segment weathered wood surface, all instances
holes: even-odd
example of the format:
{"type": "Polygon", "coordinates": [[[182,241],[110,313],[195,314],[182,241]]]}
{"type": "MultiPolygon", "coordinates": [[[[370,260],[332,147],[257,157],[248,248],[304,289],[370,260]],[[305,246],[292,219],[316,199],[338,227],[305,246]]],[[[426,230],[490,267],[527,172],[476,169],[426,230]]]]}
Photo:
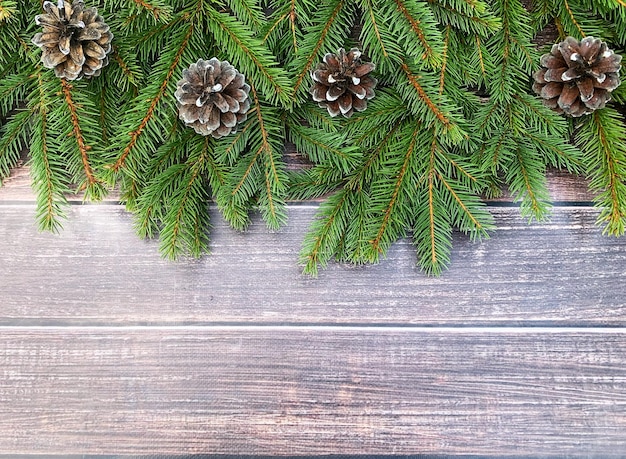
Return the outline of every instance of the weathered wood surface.
{"type": "MultiPolygon", "coordinates": [[[[588,182],[581,177],[573,175],[563,171],[551,170],[547,173],[547,182],[552,200],[559,202],[588,202],[593,198],[588,189],[588,182]]],[[[33,202],[35,198],[31,186],[31,181],[28,166],[23,166],[13,170],[10,176],[4,182],[4,186],[0,186],[0,202],[33,202]]],[[[293,154],[289,159],[289,168],[298,170],[302,165],[302,159],[293,154]]],[[[106,197],[105,202],[118,202],[119,194],[114,190],[106,197]]],[[[82,200],[82,194],[68,196],[68,200],[79,204],[82,200]]],[[[503,196],[492,201],[511,201],[510,195],[505,192],[503,196]]]]}
{"type": "Polygon", "coordinates": [[[58,235],[39,233],[35,228],[33,198],[26,169],[18,169],[0,192],[0,458],[26,454],[79,455],[267,454],[285,456],[301,454],[473,454],[481,456],[626,457],[626,239],[602,236],[585,182],[560,173],[550,173],[549,187],[556,204],[551,222],[528,225],[505,199],[490,206],[498,227],[489,240],[471,243],[464,235],[455,235],[451,268],[439,278],[426,278],[415,265],[416,257],[409,241],[399,241],[379,265],[358,267],[333,263],[315,279],[301,275],[297,260],[301,240],[318,207],[314,203],[289,205],[289,225],[277,232],[269,232],[257,217],[245,235],[229,229],[216,211],[212,211],[211,256],[173,263],[160,259],[157,241],[142,241],[134,235],[132,218],[112,196],[102,205],[71,205],[64,230],[58,235]]]}
{"type": "Polygon", "coordinates": [[[230,230],[216,211],[212,212],[211,255],[201,259],[174,263],[160,258],[157,241],[142,241],[134,234],[132,217],[117,205],[72,206],[63,232],[56,235],[36,231],[32,205],[0,205],[0,278],[3,286],[0,325],[35,324],[41,325],[152,324],[164,325],[233,323],[366,324],[483,325],[626,326],[626,238],[605,238],[595,223],[597,212],[585,207],[555,208],[551,223],[527,225],[516,208],[492,208],[498,227],[489,240],[471,243],[463,234],[455,235],[450,269],[439,278],[428,278],[417,269],[415,251],[409,240],[395,243],[386,260],[375,266],[357,266],[333,263],[315,279],[302,275],[297,256],[304,235],[318,207],[311,205],[289,206],[289,225],[278,232],[269,232],[258,217],[245,234],[230,230]]]}
{"type": "Polygon", "coordinates": [[[3,327],[0,336],[1,385],[0,450],[7,453],[43,453],[140,454],[223,453],[291,455],[336,452],[351,454],[471,453],[501,457],[509,455],[622,457],[626,449],[626,334],[622,332],[489,331],[310,327],[280,327],[78,328],[62,329],[3,327]]]}

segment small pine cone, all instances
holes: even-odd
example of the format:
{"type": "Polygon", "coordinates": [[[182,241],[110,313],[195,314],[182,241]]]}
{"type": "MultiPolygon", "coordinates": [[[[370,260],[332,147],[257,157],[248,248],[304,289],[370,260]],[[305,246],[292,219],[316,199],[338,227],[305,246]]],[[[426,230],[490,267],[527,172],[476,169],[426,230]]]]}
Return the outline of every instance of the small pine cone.
{"type": "Polygon", "coordinates": [[[553,45],[551,51],[540,58],[541,69],[533,74],[534,81],[533,90],[544,99],[544,104],[558,112],[577,117],[587,114],[604,107],[611,97],[611,92],[619,86],[620,82],[619,76],[621,57],[608,48],[606,43],[592,37],[587,37],[579,41],[572,37],[567,37],[563,42],[553,45]]]}
{"type": "Polygon", "coordinates": [[[46,13],[35,17],[36,24],[42,26],[43,32],[38,33],[33,37],[32,42],[43,50],[41,60],[46,68],[54,69],[56,77],[72,80],[99,75],[102,68],[108,64],[108,54],[111,50],[111,42],[113,37],[109,27],[94,7],[85,8],[82,0],[76,0],[71,3],[63,0],[59,0],[57,5],[49,1],[43,2],[43,7],[46,13]]]}
{"type": "Polygon", "coordinates": [[[201,59],[183,71],[183,77],[177,84],[177,89],[175,93],[180,118],[188,126],[192,127],[197,133],[205,136],[210,135],[217,139],[237,131],[238,124],[246,120],[248,111],[250,107],[249,95],[250,87],[245,81],[245,77],[227,61],[220,61],[215,57],[206,61],[201,59]]]}
{"type": "Polygon", "coordinates": [[[335,117],[341,113],[344,117],[350,117],[355,111],[364,111],[367,107],[367,101],[375,96],[374,90],[377,80],[368,74],[376,67],[374,63],[360,61],[361,53],[357,48],[353,48],[347,53],[341,47],[336,54],[329,53],[324,56],[323,62],[318,64],[316,68],[311,74],[313,81],[313,85],[310,90],[313,99],[321,107],[327,109],[330,116],[335,117]]]}

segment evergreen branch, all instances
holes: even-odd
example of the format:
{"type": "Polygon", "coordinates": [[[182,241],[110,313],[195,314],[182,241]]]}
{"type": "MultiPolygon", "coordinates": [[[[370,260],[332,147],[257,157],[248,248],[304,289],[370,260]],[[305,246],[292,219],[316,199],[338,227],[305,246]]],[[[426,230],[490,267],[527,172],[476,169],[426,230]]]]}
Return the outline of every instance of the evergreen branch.
{"type": "Polygon", "coordinates": [[[118,172],[125,164],[128,157],[136,146],[139,138],[151,120],[160,101],[166,95],[169,84],[178,66],[182,56],[185,51],[194,30],[194,23],[191,22],[179,48],[174,56],[165,76],[160,85],[157,92],[149,101],[149,105],[146,113],[141,120],[136,128],[130,134],[130,139],[116,161],[110,167],[114,172],[118,172]]]}
{"type": "Polygon", "coordinates": [[[292,38],[294,50],[297,54],[298,50],[298,47],[296,33],[296,17],[297,17],[295,0],[291,0],[290,7],[289,15],[290,27],[292,38]]]}
{"type": "Polygon", "coordinates": [[[599,193],[595,200],[601,211],[597,222],[605,225],[604,230],[606,234],[617,236],[624,234],[626,219],[626,127],[618,112],[611,108],[596,111],[585,120],[577,136],[577,140],[584,152],[587,171],[591,178],[590,188],[599,193]]]}
{"type": "Polygon", "coordinates": [[[294,143],[299,151],[305,153],[309,159],[316,163],[323,163],[327,162],[345,173],[349,172],[360,158],[360,149],[356,146],[347,146],[347,139],[345,134],[332,132],[330,133],[320,133],[319,130],[305,127],[300,125],[296,122],[290,123],[289,136],[290,141],[294,143]]]}
{"type": "Polygon", "coordinates": [[[303,272],[312,276],[316,276],[318,272],[318,266],[324,267],[332,256],[340,242],[342,234],[345,234],[346,227],[351,218],[351,210],[352,206],[348,205],[352,194],[349,190],[344,189],[330,197],[321,205],[316,219],[313,223],[303,243],[303,248],[300,254],[300,262],[304,265],[303,272]]]}
{"type": "Polygon", "coordinates": [[[282,201],[276,202],[275,193],[284,191],[285,187],[282,183],[282,178],[278,171],[274,156],[275,156],[274,148],[270,140],[270,132],[261,110],[261,104],[255,87],[251,84],[251,93],[253,97],[257,121],[261,134],[262,141],[258,152],[263,154],[265,158],[265,167],[264,171],[265,181],[265,192],[262,196],[266,201],[267,205],[263,208],[265,221],[271,228],[276,229],[284,223],[285,219],[282,210],[284,204],[282,201]]]}
{"type": "Polygon", "coordinates": [[[429,238],[430,252],[430,266],[435,267],[439,265],[437,245],[436,242],[436,224],[435,213],[434,188],[435,166],[435,158],[436,140],[434,137],[432,142],[428,173],[428,183],[427,187],[428,199],[428,224],[430,239],[429,238]]]}
{"type": "Polygon", "coordinates": [[[445,80],[448,58],[448,49],[450,37],[450,26],[445,26],[445,32],[443,44],[442,62],[440,71],[439,90],[439,94],[442,95],[445,87],[445,80]]]}
{"type": "MultiPolygon", "coordinates": [[[[188,202],[192,200],[192,206],[197,207],[198,203],[194,202],[194,193],[199,193],[202,197],[203,193],[198,192],[203,189],[202,185],[198,187],[199,179],[199,167],[195,163],[188,172],[190,176],[185,175],[182,186],[176,193],[176,199],[172,201],[174,204],[164,217],[164,227],[161,234],[161,238],[160,251],[166,258],[175,259],[187,248],[196,257],[200,255],[205,247],[202,240],[198,238],[198,224],[199,222],[197,208],[195,210],[192,226],[193,237],[191,239],[191,243],[185,236],[186,227],[189,223],[185,219],[185,213],[188,209],[188,202]]],[[[204,207],[204,202],[199,205],[204,207]]]]}
{"type": "Polygon", "coordinates": [[[520,144],[514,151],[513,160],[509,163],[506,178],[510,185],[510,189],[517,199],[522,199],[521,206],[521,212],[522,216],[540,221],[545,219],[548,213],[549,205],[549,198],[545,176],[545,165],[536,156],[536,152],[529,148],[530,146],[520,144]]]}
{"type": "Polygon", "coordinates": [[[326,39],[339,16],[345,4],[345,0],[334,0],[334,2],[329,2],[327,6],[326,15],[322,17],[322,21],[319,26],[312,30],[309,30],[309,36],[317,37],[311,50],[307,54],[303,65],[299,66],[299,72],[296,76],[293,87],[293,95],[295,96],[299,91],[304,82],[305,78],[310,72],[316,60],[320,54],[322,47],[326,44],[326,39]]]}
{"type": "Polygon", "coordinates": [[[410,86],[407,86],[401,83],[397,86],[398,90],[403,92],[409,106],[414,114],[420,116],[426,125],[434,124],[440,132],[453,142],[457,143],[467,139],[468,135],[459,126],[457,120],[453,119],[453,111],[458,110],[449,101],[445,94],[440,95],[438,91],[439,80],[435,80],[431,75],[420,75],[413,72],[406,61],[402,61],[401,67],[407,79],[410,86]],[[417,95],[417,99],[406,90],[412,88],[414,89],[417,95]],[[419,84],[421,80],[425,85],[419,84]],[[437,103],[433,98],[437,98],[437,103]],[[429,95],[429,92],[434,95],[429,95]]]}
{"type": "Polygon", "coordinates": [[[34,125],[32,139],[30,145],[30,155],[31,159],[29,163],[32,180],[32,185],[37,197],[36,218],[40,229],[57,233],[61,228],[60,219],[66,217],[60,205],[67,202],[64,194],[61,190],[69,191],[60,183],[57,177],[58,172],[58,165],[53,165],[50,156],[49,146],[47,141],[48,131],[47,109],[42,104],[34,125]]]}
{"type": "Polygon", "coordinates": [[[0,129],[0,186],[3,179],[9,176],[12,168],[16,166],[20,158],[23,147],[27,144],[26,139],[29,113],[24,111],[17,114],[7,123],[3,125],[0,129]]]}
{"type": "Polygon", "coordinates": [[[267,50],[260,40],[256,39],[246,27],[231,17],[217,12],[211,7],[206,7],[205,11],[209,17],[208,25],[217,40],[225,44],[230,53],[232,60],[239,66],[239,70],[246,74],[263,92],[266,99],[271,103],[281,102],[286,108],[290,106],[292,102],[289,90],[291,82],[282,68],[278,67],[273,55],[267,50]]]}
{"type": "Polygon", "coordinates": [[[381,28],[383,24],[379,25],[375,17],[373,8],[370,0],[366,0],[367,11],[369,19],[370,20],[381,51],[384,57],[388,59],[389,55],[386,49],[384,41],[381,35],[381,28]]]}
{"type": "Polygon", "coordinates": [[[255,31],[260,29],[264,20],[262,11],[259,7],[258,2],[254,0],[227,0],[229,7],[236,15],[240,19],[255,31]]]}
{"type": "Polygon", "coordinates": [[[154,18],[158,22],[162,17],[166,20],[170,13],[167,9],[149,3],[145,0],[133,0],[136,5],[150,12],[154,18]]]}
{"type": "MultiPolygon", "coordinates": [[[[62,209],[62,205],[67,204],[65,194],[70,191],[64,182],[67,176],[64,165],[50,149],[55,147],[49,143],[49,124],[48,120],[49,106],[52,102],[48,97],[50,92],[47,86],[41,71],[37,71],[36,76],[37,87],[30,97],[29,103],[30,117],[34,120],[29,145],[30,158],[29,162],[30,172],[32,179],[32,187],[36,195],[36,218],[40,229],[55,232],[61,229],[60,219],[65,218],[65,214],[62,209]]],[[[24,125],[28,124],[25,119],[24,125]]]]}
{"type": "Polygon", "coordinates": [[[399,195],[408,172],[409,172],[409,165],[415,150],[417,136],[422,127],[418,122],[415,129],[412,133],[408,147],[404,153],[404,159],[401,167],[396,176],[393,191],[387,205],[383,211],[383,218],[376,235],[373,240],[370,241],[373,251],[377,253],[381,253],[385,250],[381,246],[381,241],[387,230],[397,203],[399,195]]]}
{"type": "Polygon", "coordinates": [[[483,232],[484,230],[483,224],[479,221],[478,217],[476,217],[465,203],[461,197],[453,188],[449,182],[439,171],[435,171],[436,175],[439,180],[445,187],[452,196],[454,200],[457,204],[463,211],[466,216],[471,220],[473,228],[474,228],[479,232],[483,232]]]}
{"type": "Polygon", "coordinates": [[[90,187],[100,182],[95,176],[93,169],[90,163],[88,151],[92,149],[89,145],[86,144],[80,124],[76,106],[72,97],[72,92],[73,86],[64,79],[61,79],[61,85],[66,104],[71,116],[72,128],[73,135],[76,140],[77,145],[81,158],[87,182],[84,186],[90,187]]]}
{"type": "Polygon", "coordinates": [[[134,85],[137,85],[139,81],[136,70],[131,69],[131,65],[122,58],[119,51],[119,47],[113,45],[111,56],[113,61],[117,63],[124,76],[126,77],[127,81],[134,85]]]}
{"type": "Polygon", "coordinates": [[[586,36],[583,30],[578,22],[575,17],[572,10],[569,5],[567,0],[563,0],[563,3],[568,14],[572,22],[580,34],[583,38],[586,36]]]}
{"type": "Polygon", "coordinates": [[[405,0],[394,0],[397,8],[409,24],[411,29],[417,36],[425,52],[423,58],[429,61],[433,61],[436,56],[436,54],[432,47],[431,47],[421,26],[421,22],[412,15],[409,11],[407,3],[405,0]]]}
{"type": "Polygon", "coordinates": [[[15,16],[18,11],[17,6],[17,2],[8,0],[0,1],[0,23],[4,21],[11,20],[15,16]]]}
{"type": "Polygon", "coordinates": [[[239,160],[230,173],[227,185],[222,187],[217,196],[219,205],[223,212],[226,219],[237,229],[244,229],[249,221],[247,213],[256,198],[266,224],[271,228],[277,228],[286,222],[283,197],[286,192],[287,177],[284,171],[284,164],[279,160],[282,153],[283,129],[278,122],[280,118],[277,110],[262,103],[258,94],[258,88],[251,84],[250,94],[253,100],[250,112],[253,118],[249,136],[244,138],[248,141],[248,153],[239,160]]]}
{"type": "Polygon", "coordinates": [[[214,194],[216,194],[222,186],[226,184],[225,172],[222,165],[217,163],[211,152],[212,140],[205,136],[202,140],[200,156],[203,160],[202,164],[204,165],[203,171],[207,173],[208,175],[210,185],[214,194]]]}
{"type": "Polygon", "coordinates": [[[250,118],[242,126],[238,126],[238,129],[236,133],[228,138],[228,143],[224,140],[218,143],[216,150],[217,156],[221,160],[226,162],[232,165],[237,160],[239,156],[246,148],[250,137],[252,127],[254,123],[250,118]]]}
{"type": "Polygon", "coordinates": [[[439,22],[446,25],[451,25],[467,33],[479,35],[485,37],[500,27],[501,23],[499,16],[489,13],[484,2],[465,2],[464,8],[456,8],[448,4],[448,1],[436,0],[427,0],[434,12],[439,22]]]}
{"type": "MultiPolygon", "coordinates": [[[[266,31],[261,40],[262,44],[266,44],[272,34],[277,28],[283,20],[287,19],[288,15],[289,17],[291,12],[287,11],[279,16],[269,27],[266,31]]],[[[295,35],[294,37],[294,49],[297,49],[297,45],[295,41],[295,35]]]]}
{"type": "Polygon", "coordinates": [[[476,48],[476,49],[478,57],[478,61],[480,65],[481,74],[485,77],[487,72],[486,73],[486,68],[485,59],[483,55],[482,49],[481,40],[480,36],[476,35],[475,34],[476,48]]]}
{"type": "Polygon", "coordinates": [[[408,66],[406,62],[403,62],[401,66],[402,69],[405,73],[410,83],[418,93],[420,99],[426,104],[428,108],[443,125],[447,128],[451,125],[451,121],[445,115],[430,98],[426,92],[418,82],[418,77],[412,73],[408,66]]]}

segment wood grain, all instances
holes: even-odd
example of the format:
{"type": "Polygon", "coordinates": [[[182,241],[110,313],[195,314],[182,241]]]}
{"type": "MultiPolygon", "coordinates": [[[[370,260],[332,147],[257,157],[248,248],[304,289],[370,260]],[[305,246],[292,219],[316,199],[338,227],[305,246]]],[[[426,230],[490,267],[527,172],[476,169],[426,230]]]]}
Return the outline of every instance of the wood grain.
{"type": "MultiPolygon", "coordinates": [[[[591,202],[594,195],[588,190],[588,181],[582,177],[556,170],[548,170],[547,175],[547,186],[552,200],[557,203],[578,202],[591,202]]],[[[35,197],[31,188],[29,170],[26,165],[13,170],[10,176],[0,186],[0,203],[14,202],[29,203],[35,201],[35,197]]],[[[289,170],[297,170],[306,167],[306,163],[301,156],[294,152],[290,152],[286,160],[289,170]]],[[[118,203],[120,195],[118,190],[112,190],[103,202],[118,203]]],[[[68,195],[68,200],[74,203],[80,203],[84,200],[81,193],[68,195]]],[[[510,194],[505,190],[501,197],[487,201],[502,201],[509,202],[513,200],[510,194]]]]}
{"type": "Polygon", "coordinates": [[[166,325],[250,323],[348,324],[501,325],[542,326],[625,325],[626,238],[608,238],[594,224],[598,213],[586,207],[556,208],[550,223],[528,225],[516,208],[492,208],[498,227],[489,240],[473,243],[461,234],[455,234],[451,268],[439,278],[428,278],[418,270],[413,245],[407,240],[397,242],[379,265],[359,266],[332,263],[317,279],[302,275],[298,262],[299,245],[318,208],[313,205],[298,205],[289,207],[289,224],[280,232],[269,232],[257,217],[246,234],[230,230],[216,211],[212,213],[211,254],[199,260],[167,261],[160,258],[156,241],[142,241],[133,233],[132,218],[119,205],[72,206],[65,229],[58,235],[36,232],[32,216],[33,206],[0,205],[0,284],[2,288],[1,325],[30,325],[158,324],[166,325]]]}
{"type": "Polygon", "coordinates": [[[285,327],[118,328],[17,329],[4,327],[0,335],[0,411],[0,451],[5,453],[90,454],[182,454],[201,453],[260,454],[360,454],[471,453],[500,457],[508,455],[621,457],[626,454],[626,333],[507,332],[491,335],[469,331],[442,332],[436,330],[285,327]]]}

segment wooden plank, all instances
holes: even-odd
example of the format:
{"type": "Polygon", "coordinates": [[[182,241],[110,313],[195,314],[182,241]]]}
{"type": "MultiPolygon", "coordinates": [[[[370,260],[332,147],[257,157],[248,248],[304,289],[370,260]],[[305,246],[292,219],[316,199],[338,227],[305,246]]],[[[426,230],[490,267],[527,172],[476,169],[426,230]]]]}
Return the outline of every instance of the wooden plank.
{"type": "Polygon", "coordinates": [[[71,206],[68,223],[60,235],[38,233],[33,222],[33,206],[0,205],[0,324],[6,325],[197,324],[263,323],[268,324],[377,324],[566,326],[571,325],[626,325],[626,304],[623,287],[626,283],[626,238],[606,238],[594,223],[598,213],[587,207],[556,208],[551,223],[527,225],[516,208],[491,208],[499,228],[488,241],[473,243],[458,233],[454,238],[451,269],[438,278],[428,278],[418,270],[413,246],[407,239],[394,244],[387,259],[377,265],[357,266],[333,263],[315,279],[302,275],[297,260],[301,241],[318,207],[311,205],[297,205],[289,207],[289,224],[279,232],[269,232],[257,217],[247,233],[234,232],[214,210],[211,254],[199,260],[172,262],[160,258],[156,241],[140,241],[132,230],[132,218],[119,205],[71,206]]]}
{"type": "MultiPolygon", "coordinates": [[[[547,185],[553,201],[558,202],[588,202],[593,200],[593,194],[588,191],[588,181],[583,178],[562,171],[550,170],[547,174],[547,185]]],[[[35,198],[31,188],[29,170],[26,165],[13,170],[10,176],[0,186],[0,202],[34,202],[35,198]]],[[[294,152],[290,152],[286,160],[290,170],[296,170],[305,166],[301,156],[294,152]]],[[[112,190],[104,202],[117,203],[120,198],[118,190],[112,190]]],[[[75,202],[83,202],[82,194],[68,196],[69,200],[75,202]]],[[[495,201],[512,201],[510,194],[505,192],[502,197],[492,200],[495,201]]]]}
{"type": "Polygon", "coordinates": [[[0,412],[0,454],[176,454],[209,453],[294,455],[301,454],[364,454],[467,453],[494,456],[624,457],[626,447],[626,331],[603,333],[517,330],[494,333],[461,330],[294,327],[59,328],[2,328],[0,335],[0,412]]]}

